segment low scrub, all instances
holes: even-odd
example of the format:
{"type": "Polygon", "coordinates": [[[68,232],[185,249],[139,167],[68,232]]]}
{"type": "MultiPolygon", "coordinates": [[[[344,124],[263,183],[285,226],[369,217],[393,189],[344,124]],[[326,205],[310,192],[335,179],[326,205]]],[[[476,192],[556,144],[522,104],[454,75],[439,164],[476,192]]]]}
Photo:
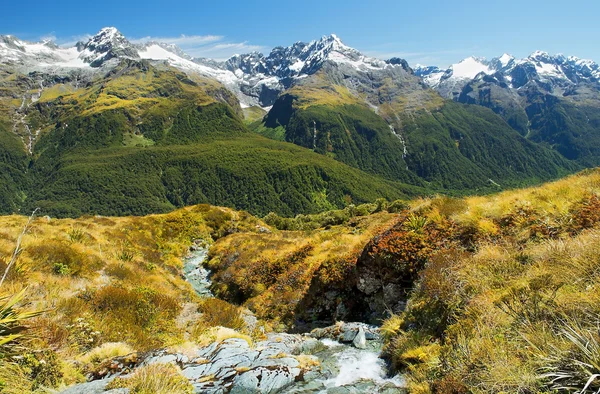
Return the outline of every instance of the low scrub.
{"type": "Polygon", "coordinates": [[[127,388],[131,394],[189,394],[193,393],[193,387],[189,381],[181,374],[179,368],[171,364],[152,364],[137,369],[134,373],[129,376],[116,378],[108,385],[107,389],[127,388]]]}

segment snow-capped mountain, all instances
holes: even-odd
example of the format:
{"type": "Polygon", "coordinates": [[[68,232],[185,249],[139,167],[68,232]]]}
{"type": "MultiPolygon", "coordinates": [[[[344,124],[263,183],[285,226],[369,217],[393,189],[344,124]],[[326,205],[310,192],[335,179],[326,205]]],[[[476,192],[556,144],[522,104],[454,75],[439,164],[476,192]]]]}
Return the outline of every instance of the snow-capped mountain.
{"type": "Polygon", "coordinates": [[[86,42],[79,42],[74,47],[62,48],[51,42],[32,43],[20,40],[11,36],[0,36],[0,64],[22,68],[28,71],[39,71],[58,74],[71,72],[75,69],[84,69],[89,73],[113,66],[121,59],[145,60],[157,62],[163,62],[187,72],[195,73],[218,80],[235,93],[244,107],[255,105],[266,107],[271,106],[279,94],[299,80],[318,71],[326,61],[345,65],[361,71],[382,69],[396,66],[381,60],[365,56],[358,51],[343,44],[339,37],[335,35],[325,36],[309,43],[298,42],[288,47],[276,47],[266,56],[260,53],[236,55],[223,62],[206,59],[192,58],[175,45],[156,42],[148,42],[144,44],[133,44],[114,27],[108,27],[101,30],[86,42]]]}
{"type": "Polygon", "coordinates": [[[339,37],[333,34],[308,43],[298,42],[289,47],[275,47],[268,56],[256,52],[242,55],[236,55],[224,62],[218,63],[204,59],[195,59],[195,62],[210,67],[216,67],[233,73],[239,82],[240,89],[243,94],[254,99],[262,106],[271,106],[279,93],[288,88],[296,81],[316,72],[327,62],[332,62],[349,66],[358,71],[379,70],[389,66],[385,61],[365,56],[358,51],[343,44],[339,37]]]}
{"type": "Polygon", "coordinates": [[[139,55],[135,47],[114,27],[103,28],[99,33],[92,37],[85,43],[80,42],[76,46],[79,52],[78,58],[93,67],[96,67],[113,58],[117,58],[121,57],[139,59],[139,55]]]}
{"type": "MultiPolygon", "coordinates": [[[[27,42],[12,36],[0,36],[0,66],[20,68],[27,72],[35,71],[58,75],[72,73],[93,74],[114,66],[123,59],[143,60],[167,64],[189,73],[193,73],[216,79],[237,95],[243,107],[253,106],[270,107],[275,101],[280,93],[307,77],[322,69],[326,63],[331,63],[355,73],[366,73],[384,70],[400,66],[408,71],[408,65],[401,59],[382,60],[365,56],[357,50],[343,44],[340,38],[333,34],[308,43],[298,42],[288,47],[276,47],[269,54],[253,53],[236,55],[223,62],[206,59],[193,58],[174,45],[157,42],[138,44],[132,43],[114,27],[106,27],[85,42],[80,42],[69,48],[60,47],[49,41],[36,43],[27,42]]],[[[582,83],[597,84],[600,79],[600,67],[593,61],[559,55],[554,56],[538,51],[523,59],[517,59],[508,54],[489,60],[476,57],[469,57],[445,69],[433,66],[425,67],[418,65],[412,70],[426,85],[436,90],[444,97],[458,100],[466,86],[479,78],[489,77],[508,89],[520,89],[524,86],[534,84],[546,90],[563,92],[582,83]]]]}
{"type": "Polygon", "coordinates": [[[447,98],[457,98],[468,83],[484,76],[492,76],[506,83],[509,88],[518,89],[530,83],[543,84],[549,91],[559,87],[563,89],[569,86],[585,83],[590,83],[594,84],[600,82],[600,67],[595,62],[578,58],[573,56],[551,55],[546,52],[537,51],[523,59],[518,59],[506,53],[489,61],[483,58],[470,57],[450,66],[444,70],[437,67],[429,67],[417,66],[414,70],[416,75],[420,76],[427,85],[435,89],[447,98]]]}

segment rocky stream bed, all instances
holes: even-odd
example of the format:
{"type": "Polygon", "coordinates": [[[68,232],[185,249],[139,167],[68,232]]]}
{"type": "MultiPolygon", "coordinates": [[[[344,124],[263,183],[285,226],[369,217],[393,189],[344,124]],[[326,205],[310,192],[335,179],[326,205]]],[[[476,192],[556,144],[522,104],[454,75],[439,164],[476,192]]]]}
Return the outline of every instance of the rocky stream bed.
{"type": "MultiPolygon", "coordinates": [[[[63,394],[129,393],[128,389],[105,390],[108,383],[118,376],[125,377],[139,367],[156,363],[173,363],[180,367],[184,376],[192,383],[196,393],[287,393],[404,393],[404,382],[401,376],[389,377],[384,360],[380,359],[381,343],[378,328],[362,323],[340,323],[334,326],[316,329],[308,334],[269,333],[265,340],[251,344],[241,338],[231,338],[202,347],[188,350],[183,354],[160,350],[148,353],[134,360],[124,357],[113,361],[111,372],[99,379],[68,388],[63,394]]],[[[201,247],[195,249],[185,261],[184,274],[197,293],[205,297],[211,297],[209,273],[203,265],[207,255],[207,248],[201,247]]]]}

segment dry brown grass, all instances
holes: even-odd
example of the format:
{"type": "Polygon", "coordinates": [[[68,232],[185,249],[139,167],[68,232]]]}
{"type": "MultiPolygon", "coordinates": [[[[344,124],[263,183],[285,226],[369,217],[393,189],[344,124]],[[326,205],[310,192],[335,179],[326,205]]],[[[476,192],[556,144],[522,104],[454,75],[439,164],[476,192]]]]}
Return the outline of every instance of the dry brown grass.
{"type": "Polygon", "coordinates": [[[271,234],[251,234],[247,233],[235,234],[219,241],[212,247],[209,265],[214,272],[217,294],[226,299],[245,304],[260,317],[270,320],[274,323],[290,321],[293,317],[294,310],[306,293],[313,277],[317,275],[326,275],[319,279],[325,282],[339,281],[351,270],[364,247],[374,236],[394,223],[398,215],[384,212],[354,219],[353,226],[333,226],[329,228],[310,231],[277,231],[271,234]]]}
{"type": "Polygon", "coordinates": [[[405,369],[413,392],[531,393],[565,389],[550,381],[564,372],[575,378],[560,381],[575,388],[566,391],[582,390],[590,376],[600,372],[594,364],[598,358],[587,350],[593,348],[600,312],[600,230],[595,207],[595,195],[600,192],[600,171],[593,170],[536,188],[505,192],[494,196],[465,198],[466,210],[460,203],[438,199],[414,201],[411,208],[436,222],[440,217],[454,219],[459,233],[465,228],[472,228],[468,253],[454,254],[451,250],[441,253],[446,262],[433,259],[428,263],[412,296],[406,313],[389,321],[384,325],[389,343],[388,350],[405,369]],[[439,366],[416,360],[406,363],[406,357],[426,351],[436,355],[429,347],[433,342],[440,345],[439,366]],[[588,347],[578,346],[577,338],[587,338],[588,347]],[[447,322],[441,333],[436,331],[443,321],[447,322]]]}
{"type": "MultiPolygon", "coordinates": [[[[84,217],[77,219],[51,219],[39,217],[34,220],[22,243],[23,250],[3,286],[3,290],[14,294],[27,287],[27,298],[31,308],[46,311],[44,315],[33,320],[29,326],[31,339],[21,345],[33,352],[42,349],[54,349],[62,363],[63,382],[72,383],[81,379],[81,370],[88,361],[81,363],[81,369],[73,368],[75,360],[88,360],[120,354],[124,350],[145,350],[183,343],[187,333],[175,324],[184,303],[200,303],[191,286],[181,277],[182,259],[194,239],[210,240],[211,235],[218,236],[230,231],[253,231],[259,222],[256,218],[227,209],[207,206],[195,206],[162,215],[151,215],[144,217],[84,217]],[[116,347],[116,354],[105,347],[112,342],[124,342],[116,347]]],[[[13,215],[0,218],[0,268],[4,268],[14,248],[16,239],[26,221],[26,217],[13,215]]],[[[212,323],[204,321],[197,315],[188,325],[208,328],[212,323]]],[[[25,373],[27,379],[32,382],[32,376],[25,373]]],[[[6,365],[0,360],[0,370],[6,365]]]]}

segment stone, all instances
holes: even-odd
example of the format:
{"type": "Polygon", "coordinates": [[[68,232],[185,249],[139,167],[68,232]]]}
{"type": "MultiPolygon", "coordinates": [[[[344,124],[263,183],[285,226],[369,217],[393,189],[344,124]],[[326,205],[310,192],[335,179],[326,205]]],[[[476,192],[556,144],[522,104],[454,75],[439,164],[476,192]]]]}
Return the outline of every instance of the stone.
{"type": "Polygon", "coordinates": [[[249,371],[240,375],[239,375],[234,379],[230,394],[247,394],[256,393],[258,390],[258,386],[259,382],[257,374],[253,371],[249,371]]]}
{"type": "Polygon", "coordinates": [[[352,342],[353,346],[359,349],[366,349],[367,346],[365,332],[362,326],[359,329],[358,333],[352,342]]]}
{"type": "Polygon", "coordinates": [[[61,394],[99,394],[104,393],[107,385],[114,379],[109,378],[107,379],[99,380],[87,383],[80,384],[69,388],[61,392],[61,394]]]}

